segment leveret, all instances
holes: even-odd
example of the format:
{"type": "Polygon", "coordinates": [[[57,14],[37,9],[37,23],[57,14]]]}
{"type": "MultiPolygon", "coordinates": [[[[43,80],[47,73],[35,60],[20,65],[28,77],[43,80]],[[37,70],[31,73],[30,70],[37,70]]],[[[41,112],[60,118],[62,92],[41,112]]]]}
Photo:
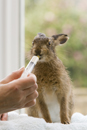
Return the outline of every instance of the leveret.
{"type": "Polygon", "coordinates": [[[55,51],[55,47],[58,45],[63,44],[68,40],[68,35],[64,34],[52,35],[54,36],[48,37],[42,33],[38,33],[38,34],[34,39],[32,43],[31,53],[31,57],[35,55],[36,56],[40,55],[39,56],[40,58],[33,71],[34,74],[36,75],[37,79],[38,88],[39,96],[37,99],[36,105],[31,108],[30,107],[27,111],[29,116],[39,117],[43,117],[47,123],[48,121],[49,123],[58,121],[60,115],[60,119],[61,123],[65,124],[69,124],[70,122],[73,111],[73,104],[74,104],[73,100],[72,83],[67,71],[64,66],[62,62],[57,56],[55,51]],[[59,110],[60,108],[60,113],[59,115],[59,110]],[[59,105],[59,109],[58,108],[59,105]]]}

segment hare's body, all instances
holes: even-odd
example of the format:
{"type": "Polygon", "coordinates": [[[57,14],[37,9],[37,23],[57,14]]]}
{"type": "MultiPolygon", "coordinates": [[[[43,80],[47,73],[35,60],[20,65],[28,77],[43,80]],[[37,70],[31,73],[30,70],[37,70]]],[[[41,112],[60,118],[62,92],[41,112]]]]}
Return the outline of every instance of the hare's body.
{"type": "MultiPolygon", "coordinates": [[[[29,109],[28,114],[35,117],[42,117],[48,122],[54,122],[59,121],[59,114],[60,116],[62,124],[63,123],[69,123],[71,118],[73,106],[73,101],[72,88],[72,84],[67,72],[62,62],[57,57],[55,54],[55,51],[52,52],[54,53],[49,55],[50,52],[47,51],[44,45],[44,49],[43,53],[39,54],[40,55],[42,60],[39,61],[32,72],[36,75],[37,79],[38,88],[39,96],[37,99],[37,102],[35,106],[29,109]],[[60,109],[60,115],[59,113],[59,108],[60,109]],[[45,53],[45,56],[42,55],[45,53]]],[[[35,51],[30,54],[34,53],[34,52],[38,53],[42,52],[38,49],[40,48],[41,50],[40,46],[32,50],[35,51]]],[[[39,39],[43,39],[43,42],[45,38],[41,38],[39,39]]],[[[35,40],[38,39],[37,37],[35,40]]],[[[39,40],[38,44],[40,42],[39,40]]]]}

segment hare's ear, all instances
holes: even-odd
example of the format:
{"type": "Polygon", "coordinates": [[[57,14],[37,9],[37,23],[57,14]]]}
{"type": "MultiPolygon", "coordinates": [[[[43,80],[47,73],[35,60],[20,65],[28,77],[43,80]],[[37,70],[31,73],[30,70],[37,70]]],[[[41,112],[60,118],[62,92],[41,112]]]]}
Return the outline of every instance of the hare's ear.
{"type": "Polygon", "coordinates": [[[63,44],[69,39],[68,35],[64,34],[59,34],[57,35],[53,35],[52,37],[54,40],[54,44],[56,45],[63,44]]]}

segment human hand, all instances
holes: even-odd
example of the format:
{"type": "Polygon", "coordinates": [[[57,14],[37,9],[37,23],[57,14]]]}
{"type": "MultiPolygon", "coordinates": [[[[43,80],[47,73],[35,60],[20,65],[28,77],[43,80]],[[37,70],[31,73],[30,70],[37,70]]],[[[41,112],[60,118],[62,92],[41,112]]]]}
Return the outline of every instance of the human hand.
{"type": "Polygon", "coordinates": [[[24,70],[24,68],[23,68],[19,70],[14,72],[6,78],[1,81],[0,84],[0,113],[8,112],[11,111],[22,108],[27,107],[29,107],[35,105],[37,96],[38,96],[37,88],[38,88],[36,81],[36,76],[32,74],[29,74],[27,78],[20,78],[20,77],[24,70]]]}

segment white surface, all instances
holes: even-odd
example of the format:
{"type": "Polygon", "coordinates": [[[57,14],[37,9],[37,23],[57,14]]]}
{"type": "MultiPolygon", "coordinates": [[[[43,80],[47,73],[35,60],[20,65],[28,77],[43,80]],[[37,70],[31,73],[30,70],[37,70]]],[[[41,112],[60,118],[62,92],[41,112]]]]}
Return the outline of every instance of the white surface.
{"type": "Polygon", "coordinates": [[[87,116],[85,116],[79,113],[74,113],[71,120],[71,124],[63,125],[65,124],[57,123],[46,123],[44,119],[29,117],[25,114],[22,114],[20,115],[14,112],[10,112],[9,114],[8,121],[0,121],[0,130],[87,130],[87,116]]]}

